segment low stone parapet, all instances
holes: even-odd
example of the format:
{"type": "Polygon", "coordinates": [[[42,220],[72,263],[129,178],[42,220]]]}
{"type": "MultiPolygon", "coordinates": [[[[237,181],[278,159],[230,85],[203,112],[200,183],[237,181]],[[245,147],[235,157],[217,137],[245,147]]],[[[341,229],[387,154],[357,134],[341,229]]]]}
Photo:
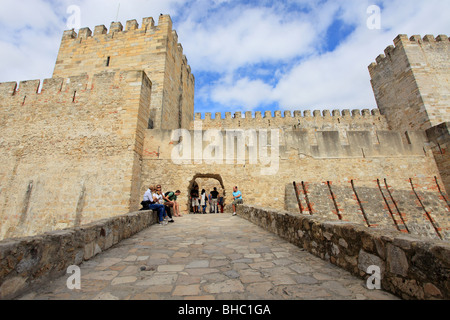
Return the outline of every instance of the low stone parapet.
{"type": "Polygon", "coordinates": [[[68,266],[79,265],[84,261],[89,260],[98,254],[158,222],[157,214],[152,211],[140,211],[99,221],[76,228],[68,229],[46,233],[38,236],[5,240],[0,242],[0,299],[13,299],[23,293],[49,281],[62,276],[67,273],[68,266]]]}
{"type": "Polygon", "coordinates": [[[346,222],[328,222],[315,217],[246,205],[237,207],[238,215],[321,258],[330,262],[348,271],[354,275],[370,281],[376,276],[373,270],[379,270],[381,288],[394,294],[404,299],[450,299],[450,242],[426,239],[416,236],[406,235],[399,232],[380,228],[374,229],[346,222]]]}

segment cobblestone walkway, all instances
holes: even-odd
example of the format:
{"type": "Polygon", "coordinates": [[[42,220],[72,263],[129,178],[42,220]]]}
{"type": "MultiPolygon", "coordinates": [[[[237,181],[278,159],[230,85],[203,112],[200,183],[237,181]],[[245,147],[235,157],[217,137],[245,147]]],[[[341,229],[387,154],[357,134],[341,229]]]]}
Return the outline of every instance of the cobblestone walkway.
{"type": "Polygon", "coordinates": [[[335,299],[398,299],[394,296],[382,291],[366,289],[364,281],[339,268],[316,257],[243,219],[226,214],[220,215],[190,215],[178,218],[175,223],[165,226],[155,225],[90,260],[81,265],[81,290],[69,290],[66,284],[69,274],[36,291],[26,295],[21,299],[42,300],[81,300],[100,299],[104,300],[125,299],[150,300],[165,299],[251,300],[322,299],[328,300],[335,299]]]}

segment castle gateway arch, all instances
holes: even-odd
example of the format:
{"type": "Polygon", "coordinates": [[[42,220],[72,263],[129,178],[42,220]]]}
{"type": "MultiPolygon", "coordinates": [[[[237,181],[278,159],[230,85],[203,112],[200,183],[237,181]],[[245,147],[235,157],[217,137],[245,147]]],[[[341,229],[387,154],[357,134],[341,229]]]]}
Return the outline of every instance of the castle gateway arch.
{"type": "MultiPolygon", "coordinates": [[[[182,195],[180,201],[180,203],[185,201],[186,198],[187,203],[186,203],[188,210],[192,211],[192,203],[190,199],[190,195],[192,190],[197,186],[199,187],[199,197],[201,194],[202,189],[205,189],[207,196],[208,196],[215,186],[220,195],[224,197],[224,201],[226,204],[227,194],[227,190],[221,175],[219,174],[195,174],[192,179],[189,183],[186,196],[182,195]]],[[[207,213],[209,213],[209,204],[207,209],[207,213]]],[[[201,213],[202,208],[200,208],[201,213]]]]}

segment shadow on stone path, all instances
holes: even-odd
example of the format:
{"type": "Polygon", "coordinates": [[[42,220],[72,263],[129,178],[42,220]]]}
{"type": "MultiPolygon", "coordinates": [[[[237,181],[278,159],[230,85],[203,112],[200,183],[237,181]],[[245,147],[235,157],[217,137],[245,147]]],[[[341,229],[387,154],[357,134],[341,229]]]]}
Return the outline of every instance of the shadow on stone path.
{"type": "Polygon", "coordinates": [[[177,219],[175,223],[164,226],[155,225],[88,261],[81,264],[81,290],[69,290],[66,284],[69,275],[63,277],[34,292],[28,293],[20,299],[26,300],[161,300],[201,299],[214,300],[306,300],[363,299],[373,300],[398,299],[385,291],[367,289],[364,281],[337,267],[314,256],[243,219],[226,214],[219,215],[186,215],[177,219]]]}

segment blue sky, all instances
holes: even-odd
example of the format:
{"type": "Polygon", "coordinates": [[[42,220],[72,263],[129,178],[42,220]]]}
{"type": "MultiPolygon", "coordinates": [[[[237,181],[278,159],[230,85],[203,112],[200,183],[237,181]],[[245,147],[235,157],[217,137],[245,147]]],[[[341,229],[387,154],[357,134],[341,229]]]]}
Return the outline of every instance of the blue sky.
{"type": "Polygon", "coordinates": [[[152,16],[156,21],[160,13],[170,14],[182,45],[196,79],[195,112],[220,112],[282,110],[364,109],[376,107],[367,67],[393,40],[398,34],[417,35],[434,34],[450,34],[450,20],[446,14],[450,11],[450,0],[369,0],[327,0],[315,1],[297,0],[275,1],[206,0],[187,1],[183,0],[0,0],[0,82],[50,78],[52,74],[62,33],[66,28],[70,15],[66,10],[74,4],[80,9],[80,26],[93,29],[97,25],[103,24],[107,26],[116,19],[119,3],[120,7],[118,18],[123,24],[128,20],[152,16]],[[367,9],[374,5],[380,8],[379,28],[368,28],[368,21],[373,23],[373,12],[367,9]]]}

